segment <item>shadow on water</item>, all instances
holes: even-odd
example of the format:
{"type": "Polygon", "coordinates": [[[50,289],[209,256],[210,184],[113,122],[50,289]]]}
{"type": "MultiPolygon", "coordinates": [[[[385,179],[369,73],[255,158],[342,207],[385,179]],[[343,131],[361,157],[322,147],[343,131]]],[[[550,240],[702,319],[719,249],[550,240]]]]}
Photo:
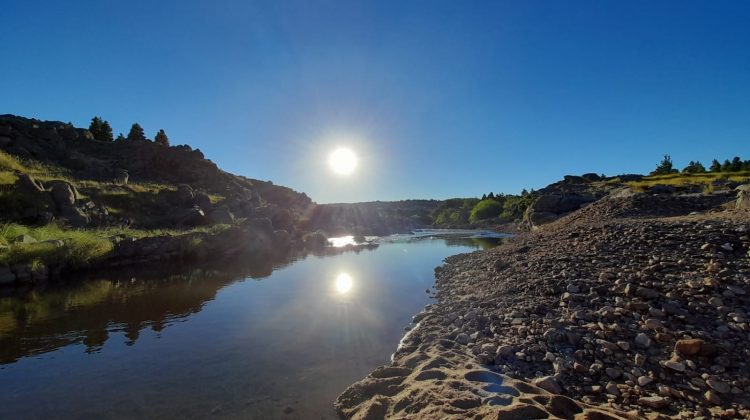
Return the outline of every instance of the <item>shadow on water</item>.
{"type": "Polygon", "coordinates": [[[112,333],[124,333],[128,345],[134,345],[144,328],[159,332],[169,325],[200,311],[206,303],[213,300],[219,290],[235,282],[247,279],[261,280],[270,276],[274,270],[283,268],[308,257],[329,257],[349,252],[355,254],[376,249],[378,245],[368,244],[364,246],[350,246],[281,254],[274,258],[212,267],[202,263],[201,267],[177,263],[166,265],[99,271],[93,274],[84,274],[55,283],[22,290],[5,289],[6,296],[0,296],[0,364],[12,363],[23,357],[45,353],[74,344],[84,343],[87,354],[99,351],[112,333]]]}

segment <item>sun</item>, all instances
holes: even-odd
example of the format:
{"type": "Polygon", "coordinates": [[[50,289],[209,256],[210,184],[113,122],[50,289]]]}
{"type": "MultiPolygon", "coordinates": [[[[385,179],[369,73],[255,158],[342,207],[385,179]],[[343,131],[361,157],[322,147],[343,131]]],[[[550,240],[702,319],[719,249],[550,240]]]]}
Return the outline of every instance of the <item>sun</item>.
{"type": "Polygon", "coordinates": [[[336,279],[335,283],[335,287],[338,293],[343,294],[348,293],[351,289],[353,285],[353,281],[350,275],[346,273],[340,273],[336,279]]]}
{"type": "Polygon", "coordinates": [[[340,175],[349,175],[355,170],[358,164],[358,159],[355,153],[348,148],[340,147],[331,152],[328,159],[328,164],[333,172],[340,175]]]}

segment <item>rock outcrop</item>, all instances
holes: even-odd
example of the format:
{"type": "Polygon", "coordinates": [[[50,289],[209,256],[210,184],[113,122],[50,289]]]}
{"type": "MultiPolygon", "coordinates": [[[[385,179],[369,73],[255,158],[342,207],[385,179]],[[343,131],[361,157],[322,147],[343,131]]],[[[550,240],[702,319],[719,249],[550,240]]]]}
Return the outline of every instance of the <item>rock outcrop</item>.
{"type": "Polygon", "coordinates": [[[735,208],[739,209],[750,209],[750,184],[745,184],[737,187],[735,189],[737,192],[737,196],[735,208]]]}
{"type": "Polygon", "coordinates": [[[591,195],[550,193],[541,195],[529,207],[526,212],[525,218],[529,228],[533,229],[541,225],[549,223],[559,218],[568,213],[579,209],[589,203],[595,200],[595,197],[591,195]]]}

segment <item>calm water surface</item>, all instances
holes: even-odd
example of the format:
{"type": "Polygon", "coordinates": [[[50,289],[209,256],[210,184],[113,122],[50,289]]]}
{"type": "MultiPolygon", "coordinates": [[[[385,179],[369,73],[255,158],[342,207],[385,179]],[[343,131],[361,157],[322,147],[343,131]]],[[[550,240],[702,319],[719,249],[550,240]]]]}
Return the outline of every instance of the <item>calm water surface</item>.
{"type": "Polygon", "coordinates": [[[461,236],[439,239],[423,234],[399,237],[383,242],[377,249],[325,257],[308,257],[277,270],[263,278],[204,270],[184,274],[149,278],[120,274],[15,297],[0,298],[0,418],[182,418],[186,417],[261,418],[335,418],[332,402],[346,387],[389,359],[412,316],[431,300],[425,291],[434,284],[433,270],[446,256],[476,250],[489,244],[483,240],[468,240],[461,236]]]}

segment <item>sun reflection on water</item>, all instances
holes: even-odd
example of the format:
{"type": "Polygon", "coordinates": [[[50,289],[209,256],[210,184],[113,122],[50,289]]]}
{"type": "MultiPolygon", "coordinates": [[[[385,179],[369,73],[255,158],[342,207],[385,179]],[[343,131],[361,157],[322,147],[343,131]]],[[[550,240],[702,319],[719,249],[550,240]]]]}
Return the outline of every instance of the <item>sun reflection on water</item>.
{"type": "Polygon", "coordinates": [[[335,283],[335,288],[338,293],[343,295],[348,293],[352,289],[353,285],[353,281],[351,276],[347,273],[340,273],[337,277],[335,283]]]}
{"type": "Polygon", "coordinates": [[[349,245],[357,245],[353,235],[347,235],[349,236],[336,237],[328,238],[330,245],[334,247],[343,247],[349,245]]]}

